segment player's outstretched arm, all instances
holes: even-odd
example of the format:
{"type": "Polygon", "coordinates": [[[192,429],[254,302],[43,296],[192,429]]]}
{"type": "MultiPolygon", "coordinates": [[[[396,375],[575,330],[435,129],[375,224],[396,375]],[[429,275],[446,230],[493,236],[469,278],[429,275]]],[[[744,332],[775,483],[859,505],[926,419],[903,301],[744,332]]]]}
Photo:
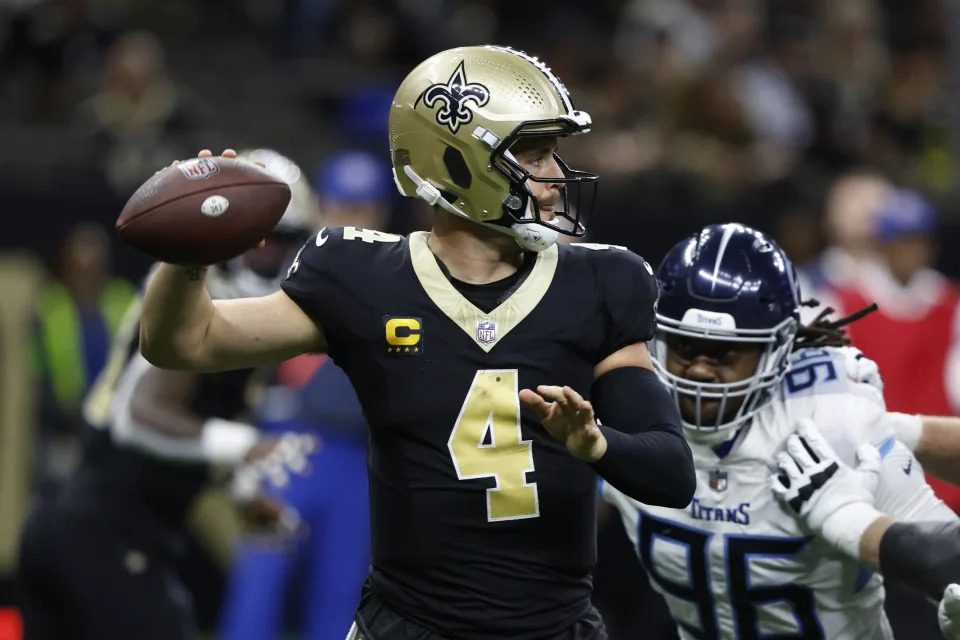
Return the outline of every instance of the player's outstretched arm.
{"type": "Polygon", "coordinates": [[[893,430],[897,438],[910,449],[928,474],[960,487],[960,418],[952,417],[922,416],[890,412],[886,414],[886,421],[893,430]]]}
{"type": "Polygon", "coordinates": [[[279,362],[306,352],[319,352],[326,349],[322,331],[282,290],[265,297],[212,301],[204,287],[205,270],[162,264],[152,278],[145,294],[140,333],[140,351],[148,361],[161,368],[209,371],[237,369],[279,362]]]}
{"type": "Polygon", "coordinates": [[[955,625],[960,631],[960,612],[955,604],[949,601],[949,587],[960,580],[960,521],[926,522],[899,522],[874,507],[876,490],[880,483],[880,453],[867,444],[857,450],[858,465],[856,469],[845,467],[811,421],[803,421],[797,432],[788,439],[786,450],[777,455],[779,472],[771,477],[772,488],[780,500],[800,517],[812,530],[842,553],[859,561],[893,581],[937,601],[944,598],[940,608],[941,629],[947,638],[960,638],[960,634],[951,631],[955,625]]]}
{"type": "Polygon", "coordinates": [[[570,453],[590,463],[605,480],[629,497],[649,505],[683,508],[689,504],[696,487],[696,477],[690,448],[682,434],[680,416],[675,403],[652,369],[649,353],[644,343],[637,343],[616,351],[596,366],[592,390],[593,404],[569,387],[539,386],[536,391],[524,390],[520,392],[520,400],[537,412],[543,425],[552,436],[566,443],[570,453]],[[594,411],[603,423],[596,422],[594,411]]]}

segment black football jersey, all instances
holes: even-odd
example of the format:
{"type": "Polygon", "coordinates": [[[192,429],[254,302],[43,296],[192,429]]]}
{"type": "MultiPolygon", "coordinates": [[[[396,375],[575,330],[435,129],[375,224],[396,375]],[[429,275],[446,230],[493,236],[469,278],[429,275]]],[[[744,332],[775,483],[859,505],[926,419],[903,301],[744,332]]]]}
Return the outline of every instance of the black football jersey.
{"type": "Polygon", "coordinates": [[[457,638],[544,637],[564,630],[588,611],[595,557],[596,475],[589,465],[571,456],[518,401],[518,390],[545,384],[569,385],[589,399],[595,364],[622,347],[653,337],[657,283],[647,262],[623,248],[600,245],[559,245],[540,253],[522,284],[501,304],[487,314],[468,301],[444,275],[422,232],[405,237],[351,227],[324,229],[303,247],[290,269],[282,289],[324,329],[330,356],[351,378],[369,425],[369,477],[372,536],[371,588],[394,610],[434,631],[457,638]]]}

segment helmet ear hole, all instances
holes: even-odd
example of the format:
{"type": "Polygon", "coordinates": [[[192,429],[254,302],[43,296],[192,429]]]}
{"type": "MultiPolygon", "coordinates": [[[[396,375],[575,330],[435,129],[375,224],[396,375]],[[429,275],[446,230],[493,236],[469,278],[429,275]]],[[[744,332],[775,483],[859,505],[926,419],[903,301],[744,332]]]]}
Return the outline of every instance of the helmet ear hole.
{"type": "Polygon", "coordinates": [[[472,175],[467,164],[465,159],[459,150],[451,146],[447,146],[444,152],[443,157],[444,164],[451,178],[456,185],[467,190],[472,183],[472,175]]]}

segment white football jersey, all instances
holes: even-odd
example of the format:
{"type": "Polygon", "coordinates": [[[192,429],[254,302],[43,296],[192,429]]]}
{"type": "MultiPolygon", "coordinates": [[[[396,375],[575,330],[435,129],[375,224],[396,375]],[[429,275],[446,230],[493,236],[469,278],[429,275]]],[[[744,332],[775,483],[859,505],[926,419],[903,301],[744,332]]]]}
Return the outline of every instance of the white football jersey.
{"type": "Polygon", "coordinates": [[[616,506],[654,588],[663,595],[683,639],[729,639],[790,638],[839,640],[893,638],[883,608],[883,579],[832,549],[778,502],[768,480],[776,468],[775,458],[800,418],[812,418],[844,462],[854,466],[856,447],[866,442],[878,447],[884,457],[876,508],[904,519],[951,520],[957,516],[935,497],[911,451],[897,441],[881,419],[886,411],[880,389],[858,380],[859,352],[850,348],[821,348],[796,351],[777,398],[731,439],[731,433],[703,434],[686,430],[696,466],[698,486],[691,504],[684,510],[648,506],[631,499],[604,482],[603,497],[616,506]]]}

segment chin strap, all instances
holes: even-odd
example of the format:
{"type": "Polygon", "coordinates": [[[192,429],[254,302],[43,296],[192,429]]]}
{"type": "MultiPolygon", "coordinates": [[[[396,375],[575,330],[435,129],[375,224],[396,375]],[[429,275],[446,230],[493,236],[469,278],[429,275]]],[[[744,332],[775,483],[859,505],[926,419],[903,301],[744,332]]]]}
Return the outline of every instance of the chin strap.
{"type": "MultiPolygon", "coordinates": [[[[529,251],[540,252],[555,244],[559,235],[557,231],[543,225],[531,222],[532,223],[514,223],[509,228],[493,224],[488,224],[484,226],[513,237],[520,247],[529,251]]],[[[404,173],[416,186],[416,195],[432,206],[439,206],[446,211],[477,224],[482,224],[448,202],[437,188],[417,174],[410,165],[404,165],[404,173]]],[[[532,213],[528,204],[528,216],[532,219],[532,213]]],[[[394,173],[395,181],[399,184],[394,173]]]]}

